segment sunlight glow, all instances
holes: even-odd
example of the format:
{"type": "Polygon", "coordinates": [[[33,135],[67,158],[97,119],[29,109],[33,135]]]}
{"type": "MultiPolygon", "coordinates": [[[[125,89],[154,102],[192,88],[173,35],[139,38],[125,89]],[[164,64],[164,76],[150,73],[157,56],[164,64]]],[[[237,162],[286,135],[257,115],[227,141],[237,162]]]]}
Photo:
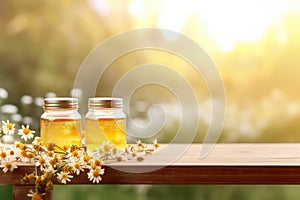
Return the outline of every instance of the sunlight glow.
{"type": "Polygon", "coordinates": [[[186,18],[190,15],[196,15],[205,25],[208,33],[218,45],[220,49],[226,52],[232,50],[238,42],[253,42],[261,39],[271,25],[287,11],[292,7],[295,2],[294,0],[282,0],[278,1],[268,0],[263,1],[259,0],[244,1],[234,0],[220,1],[216,0],[206,1],[173,1],[171,2],[166,0],[161,2],[161,11],[157,23],[159,28],[165,28],[180,32],[185,25],[186,18]]]}
{"type": "Polygon", "coordinates": [[[183,1],[172,1],[170,4],[170,1],[162,1],[160,14],[158,18],[157,24],[159,28],[168,29],[173,31],[180,32],[181,30],[184,26],[186,17],[188,16],[190,10],[190,6],[183,1]]]}
{"type": "Polygon", "coordinates": [[[105,0],[89,0],[89,2],[92,6],[100,15],[107,16],[109,15],[111,11],[110,12],[110,7],[107,1],[105,0]]]}
{"type": "Polygon", "coordinates": [[[271,24],[290,8],[292,1],[272,1],[268,0],[262,1],[258,0],[248,1],[241,1],[237,0],[223,1],[219,2],[214,0],[215,1],[208,1],[211,3],[202,6],[198,13],[200,17],[204,19],[209,32],[219,45],[222,50],[227,51],[231,50],[237,42],[253,42],[261,39],[268,29],[271,24]]]}
{"type": "Polygon", "coordinates": [[[129,5],[129,8],[128,9],[130,14],[134,16],[139,17],[144,16],[146,13],[145,3],[144,1],[136,0],[132,0],[129,5]]]}

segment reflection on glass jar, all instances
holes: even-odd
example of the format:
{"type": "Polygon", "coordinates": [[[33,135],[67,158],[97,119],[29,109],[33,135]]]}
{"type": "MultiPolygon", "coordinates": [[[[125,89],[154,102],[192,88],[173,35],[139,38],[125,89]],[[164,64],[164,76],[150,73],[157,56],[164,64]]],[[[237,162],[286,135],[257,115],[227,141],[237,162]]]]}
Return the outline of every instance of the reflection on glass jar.
{"type": "Polygon", "coordinates": [[[41,137],[45,143],[54,143],[60,147],[68,146],[72,144],[74,145],[81,146],[81,117],[78,111],[78,100],[74,98],[45,98],[44,101],[44,112],[41,117],[41,137]]]}
{"type": "Polygon", "coordinates": [[[87,147],[89,151],[94,150],[100,145],[104,142],[109,142],[113,144],[118,148],[122,148],[126,147],[127,142],[126,141],[126,117],[122,109],[123,107],[123,100],[120,98],[116,98],[105,97],[101,98],[89,98],[89,110],[85,118],[85,138],[87,147]]]}

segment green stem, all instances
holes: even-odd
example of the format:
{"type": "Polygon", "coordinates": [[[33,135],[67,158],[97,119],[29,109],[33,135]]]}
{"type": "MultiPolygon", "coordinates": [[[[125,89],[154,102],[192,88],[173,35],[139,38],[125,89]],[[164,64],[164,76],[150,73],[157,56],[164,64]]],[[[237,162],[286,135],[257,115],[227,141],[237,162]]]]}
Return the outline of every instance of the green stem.
{"type": "Polygon", "coordinates": [[[66,151],[62,148],[59,146],[55,144],[54,143],[55,147],[56,147],[64,152],[56,152],[55,150],[55,153],[62,153],[66,154],[66,151]]]}
{"type": "MultiPolygon", "coordinates": [[[[39,192],[38,189],[38,183],[36,179],[35,184],[35,192],[38,193],[39,192]]],[[[35,175],[37,178],[38,174],[37,165],[36,167],[35,165],[35,175]]]]}

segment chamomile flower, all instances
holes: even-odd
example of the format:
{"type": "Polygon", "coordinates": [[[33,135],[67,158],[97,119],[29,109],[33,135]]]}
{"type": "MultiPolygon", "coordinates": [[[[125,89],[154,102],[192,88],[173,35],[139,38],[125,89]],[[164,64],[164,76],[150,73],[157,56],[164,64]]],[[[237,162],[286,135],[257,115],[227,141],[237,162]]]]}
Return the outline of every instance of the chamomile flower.
{"type": "Polygon", "coordinates": [[[3,168],[3,172],[5,173],[9,172],[7,171],[13,172],[13,170],[17,168],[17,166],[15,162],[13,162],[13,160],[9,158],[2,160],[2,162],[0,166],[0,168],[3,168]]]}
{"type": "Polygon", "coordinates": [[[13,160],[16,160],[19,155],[19,154],[18,150],[16,150],[12,148],[10,150],[10,148],[6,150],[6,154],[13,160]]]}
{"type": "Polygon", "coordinates": [[[7,154],[6,151],[1,151],[0,154],[0,161],[6,159],[7,158],[7,154]]]}
{"type": "Polygon", "coordinates": [[[108,155],[112,154],[112,152],[114,145],[109,142],[103,142],[101,146],[98,148],[98,152],[101,154],[110,154],[108,155]]]}
{"type": "Polygon", "coordinates": [[[33,139],[35,140],[31,143],[34,145],[41,145],[43,141],[42,141],[41,137],[37,137],[37,136],[33,139]]]}
{"type": "Polygon", "coordinates": [[[27,163],[28,161],[27,154],[26,150],[21,150],[17,149],[19,150],[18,156],[19,154],[19,160],[20,162],[24,162],[27,163]]]}
{"type": "Polygon", "coordinates": [[[29,194],[26,195],[29,197],[31,197],[31,200],[42,200],[43,199],[42,196],[46,194],[45,193],[41,194],[37,193],[39,192],[34,192],[31,190],[29,194]]]}
{"type": "Polygon", "coordinates": [[[157,141],[157,140],[156,138],[153,142],[153,144],[156,150],[160,145],[157,141]]]}
{"type": "Polygon", "coordinates": [[[35,164],[37,167],[40,166],[40,170],[42,171],[46,169],[47,166],[45,165],[47,165],[46,160],[45,158],[41,157],[40,156],[35,164]]]}
{"type": "Polygon", "coordinates": [[[18,131],[18,135],[21,135],[21,139],[25,140],[26,141],[33,138],[34,136],[35,131],[29,129],[29,125],[23,126],[25,125],[22,125],[22,129],[19,129],[18,131]]]}
{"type": "MultiPolygon", "coordinates": [[[[36,191],[32,191],[27,196],[34,200],[40,200],[45,194],[44,192],[53,189],[53,177],[57,177],[61,183],[66,184],[76,175],[80,175],[81,171],[90,170],[87,174],[89,180],[93,183],[97,183],[101,182],[105,171],[102,166],[107,163],[128,160],[134,158],[138,161],[143,161],[145,156],[155,151],[159,146],[156,139],[153,142],[153,146],[149,148],[139,140],[137,141],[135,145],[129,145],[125,148],[119,149],[109,142],[102,143],[97,150],[88,154],[85,147],[78,147],[71,144],[65,147],[59,148],[64,150],[63,153],[55,151],[56,145],[51,143],[44,145],[41,138],[34,135],[35,131],[30,130],[29,125],[22,125],[22,128],[17,131],[18,135],[20,135],[22,139],[26,141],[35,138],[31,145],[27,145],[19,142],[14,145],[6,146],[0,144],[0,169],[5,173],[14,171],[17,167],[16,162],[28,162],[33,164],[40,169],[41,175],[37,175],[33,173],[25,176],[22,180],[23,182],[32,184],[34,181],[37,185],[36,191]]],[[[10,123],[8,119],[7,121],[2,121],[0,128],[1,137],[4,135],[13,135],[15,131],[15,124],[10,123]]]]}
{"type": "Polygon", "coordinates": [[[85,154],[82,158],[84,163],[86,163],[86,164],[90,163],[91,159],[91,158],[92,157],[87,154],[85,154]]]}
{"type": "Polygon", "coordinates": [[[62,172],[57,174],[57,178],[64,184],[68,183],[66,182],[69,181],[70,182],[73,177],[72,175],[68,175],[71,173],[69,172],[62,171],[62,172]]]}
{"type": "Polygon", "coordinates": [[[88,179],[94,183],[98,183],[102,180],[101,175],[105,174],[104,173],[104,169],[99,166],[95,168],[93,168],[95,169],[91,168],[89,173],[86,175],[88,175],[88,179]]]}
{"type": "Polygon", "coordinates": [[[15,128],[15,124],[10,123],[8,119],[5,123],[5,121],[2,121],[2,132],[5,134],[10,135],[14,135],[15,128]]]}
{"type": "Polygon", "coordinates": [[[42,179],[43,180],[51,180],[51,179],[55,173],[55,170],[49,169],[50,170],[45,170],[42,176],[41,175],[42,179]]]}
{"type": "Polygon", "coordinates": [[[81,171],[84,171],[83,167],[81,166],[83,166],[81,162],[77,161],[75,161],[70,164],[72,168],[72,169],[76,175],[79,175],[81,171]]]}
{"type": "Polygon", "coordinates": [[[53,157],[48,157],[47,160],[48,164],[48,168],[49,170],[52,169],[56,168],[56,167],[59,162],[59,160],[57,156],[56,155],[53,157]]]}
{"type": "Polygon", "coordinates": [[[77,161],[81,160],[81,159],[84,155],[84,151],[78,149],[77,151],[77,149],[73,151],[68,155],[70,156],[69,159],[74,162],[77,161]]]}
{"type": "Polygon", "coordinates": [[[103,165],[102,160],[100,159],[96,159],[92,162],[91,167],[94,169],[98,167],[102,167],[100,166],[103,165]]]}
{"type": "Polygon", "coordinates": [[[30,152],[26,152],[26,160],[27,158],[26,162],[29,163],[34,163],[34,161],[35,157],[33,156],[35,156],[34,153],[30,152]]]}
{"type": "Polygon", "coordinates": [[[71,151],[73,152],[71,153],[73,158],[77,159],[77,157],[78,159],[80,155],[78,150],[73,150],[75,151],[71,151]]]}

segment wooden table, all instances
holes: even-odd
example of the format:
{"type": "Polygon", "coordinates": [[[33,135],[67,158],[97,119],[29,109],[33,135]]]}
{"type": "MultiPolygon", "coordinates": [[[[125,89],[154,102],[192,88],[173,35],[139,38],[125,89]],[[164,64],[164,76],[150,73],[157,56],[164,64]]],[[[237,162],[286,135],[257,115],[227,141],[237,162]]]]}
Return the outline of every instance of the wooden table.
{"type": "MultiPolygon", "coordinates": [[[[151,155],[151,158],[158,161],[150,165],[145,162],[126,161],[105,166],[106,173],[103,177],[103,181],[99,184],[300,184],[300,144],[290,144],[279,143],[277,144],[217,144],[208,156],[201,160],[199,154],[201,148],[201,144],[193,144],[187,150],[179,159],[167,166],[160,164],[159,160],[165,160],[157,154],[151,155]],[[130,173],[126,172],[127,168],[136,172],[143,171],[140,173],[130,173]],[[150,172],[143,172],[149,168],[150,172]],[[153,167],[158,169],[152,171],[153,167]]],[[[0,172],[0,184],[5,184],[14,185],[14,199],[26,199],[26,194],[31,186],[25,186],[21,184],[20,179],[24,174],[34,171],[34,166],[19,164],[18,169],[11,173],[6,173],[0,172]]],[[[69,184],[92,184],[87,178],[87,170],[78,176],[75,176],[69,184]]],[[[51,199],[51,194],[49,194],[46,199],[51,199]]],[[[169,145],[162,145],[162,149],[169,145]]],[[[58,181],[54,184],[61,184],[58,181]]],[[[180,144],[171,144],[176,146],[180,144]]]]}

